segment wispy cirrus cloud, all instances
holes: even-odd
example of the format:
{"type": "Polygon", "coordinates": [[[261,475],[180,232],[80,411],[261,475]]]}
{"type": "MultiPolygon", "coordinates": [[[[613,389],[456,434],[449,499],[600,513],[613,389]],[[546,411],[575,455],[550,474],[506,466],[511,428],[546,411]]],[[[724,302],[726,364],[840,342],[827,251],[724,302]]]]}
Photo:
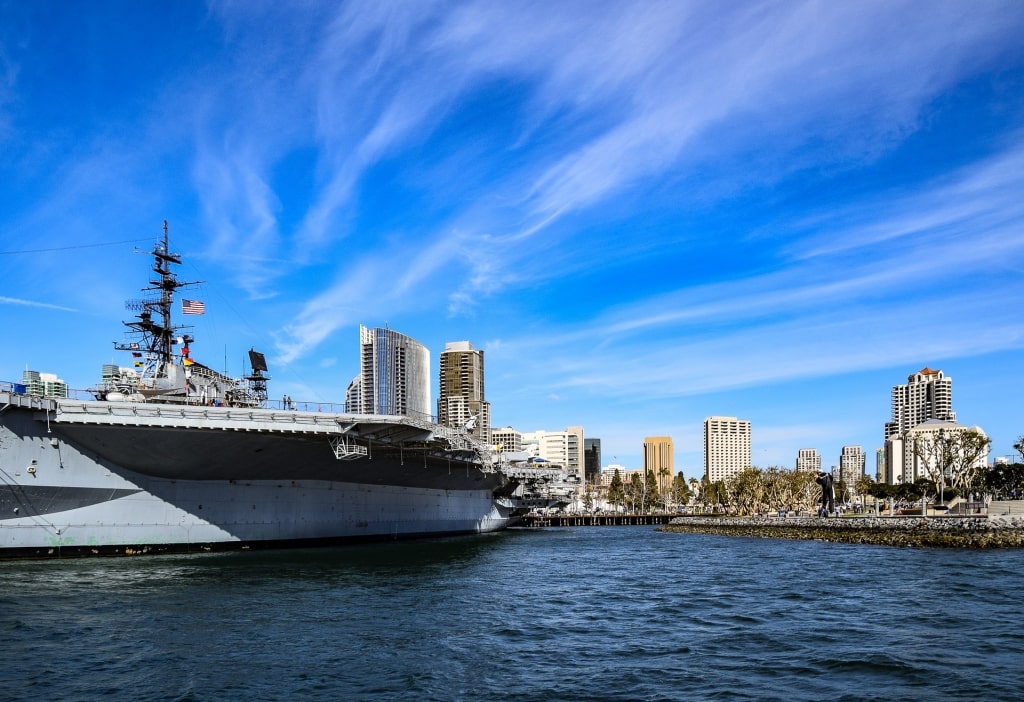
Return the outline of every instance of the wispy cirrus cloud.
{"type": "Polygon", "coordinates": [[[0,304],[39,308],[65,312],[78,313],[77,309],[59,305],[31,300],[0,296],[0,304]]]}
{"type": "Polygon", "coordinates": [[[885,247],[900,246],[903,257],[911,258],[904,249],[909,246],[930,249],[927,259],[957,265],[980,256],[995,264],[1006,248],[1017,249],[1021,247],[1013,231],[1024,219],[1024,207],[1020,195],[1024,186],[1024,135],[1019,134],[1004,150],[970,164],[952,173],[946,173],[912,193],[895,199],[859,202],[849,209],[830,215],[836,221],[850,220],[857,224],[833,226],[816,217],[809,232],[790,247],[790,253],[797,259],[834,256],[866,249],[885,251],[885,247]],[[998,251],[992,252],[986,242],[994,244],[998,251]]]}
{"type": "MultiPolygon", "coordinates": [[[[621,206],[663,178],[678,183],[684,201],[716,178],[721,192],[771,184],[822,160],[850,165],[869,160],[916,129],[923,107],[940,92],[996,57],[1014,23],[991,22],[991,13],[1016,12],[1010,4],[967,11],[956,3],[939,3],[923,17],[915,3],[769,3],[721,8],[699,3],[649,3],[640,8],[608,5],[595,12],[585,3],[458,4],[408,3],[248,10],[229,4],[212,6],[211,15],[223,28],[222,54],[189,87],[195,102],[193,182],[210,232],[210,253],[233,265],[240,284],[252,297],[267,297],[310,265],[334,267],[333,283],[308,295],[290,324],[277,335],[288,358],[310,352],[340,324],[324,308],[329,299],[373,311],[381,299],[374,276],[394,282],[403,294],[385,298],[399,309],[414,309],[408,299],[435,298],[439,279],[447,281],[449,314],[465,314],[486,299],[605,263],[601,245],[575,221],[610,206],[621,206]],[[444,130],[460,120],[473,125],[451,148],[472,144],[489,178],[464,173],[466,190],[498,194],[502,202],[472,200],[410,224],[379,228],[373,222],[391,215],[386,199],[374,205],[361,196],[368,180],[391,168],[387,186],[445,154],[444,130]],[[501,91],[511,141],[486,133],[487,120],[466,110],[490,91],[501,91]],[[736,171],[720,167],[753,157],[759,168],[736,171]],[[289,176],[305,170],[301,187],[284,197],[289,176]],[[393,261],[381,250],[400,257],[405,273],[395,278],[393,261]],[[281,30],[268,36],[268,23],[281,30]]],[[[815,230],[789,240],[789,251],[826,254],[835,246],[828,232],[815,230]]],[[[413,195],[429,201],[452,186],[418,179],[413,195]]],[[[841,300],[855,275],[821,288],[841,300]]],[[[625,238],[616,243],[620,259],[646,243],[625,238]]],[[[860,228],[849,234],[882,241],[893,232],[860,228]]],[[[766,295],[781,302],[796,295],[779,289],[766,295]]]]}
{"type": "Polygon", "coordinates": [[[536,378],[539,387],[569,388],[613,396],[678,397],[781,382],[915,363],[919,358],[948,359],[1022,348],[1024,341],[1014,301],[1024,299],[1024,286],[1019,275],[1024,249],[1024,206],[1015,195],[1024,186],[1020,146],[1016,145],[926,185],[912,196],[875,197],[860,205],[856,217],[842,210],[815,216],[815,234],[794,246],[795,255],[784,269],[709,285],[687,286],[610,309],[572,325],[561,324],[559,329],[532,328],[529,338],[503,337],[491,353],[507,365],[521,361],[533,368],[547,368],[538,358],[566,359],[536,378]],[[978,282],[998,278],[995,290],[978,282]]]}

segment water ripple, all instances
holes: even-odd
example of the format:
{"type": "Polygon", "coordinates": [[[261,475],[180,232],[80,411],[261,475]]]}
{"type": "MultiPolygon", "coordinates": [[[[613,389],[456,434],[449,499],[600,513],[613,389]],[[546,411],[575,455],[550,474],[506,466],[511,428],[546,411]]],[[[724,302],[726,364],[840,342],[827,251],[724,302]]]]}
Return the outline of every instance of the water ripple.
{"type": "Polygon", "coordinates": [[[481,700],[811,700],[916,699],[927,694],[951,699],[1015,699],[1024,685],[1019,661],[1024,655],[1019,629],[1019,585],[1024,574],[1024,553],[916,550],[659,533],[647,528],[517,530],[489,536],[338,549],[50,562],[0,562],[0,631],[5,641],[5,693],[17,698],[88,700],[481,700]]]}

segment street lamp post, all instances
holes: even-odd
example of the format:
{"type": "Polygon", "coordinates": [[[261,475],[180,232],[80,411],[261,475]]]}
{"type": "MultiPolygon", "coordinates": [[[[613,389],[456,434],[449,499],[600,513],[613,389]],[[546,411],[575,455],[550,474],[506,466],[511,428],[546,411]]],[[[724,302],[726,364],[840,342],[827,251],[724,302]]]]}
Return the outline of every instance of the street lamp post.
{"type": "Polygon", "coordinates": [[[944,504],[944,490],[948,460],[947,457],[947,453],[946,432],[945,428],[941,428],[939,432],[940,442],[941,446],[940,451],[941,460],[940,467],[940,504],[944,504]]]}

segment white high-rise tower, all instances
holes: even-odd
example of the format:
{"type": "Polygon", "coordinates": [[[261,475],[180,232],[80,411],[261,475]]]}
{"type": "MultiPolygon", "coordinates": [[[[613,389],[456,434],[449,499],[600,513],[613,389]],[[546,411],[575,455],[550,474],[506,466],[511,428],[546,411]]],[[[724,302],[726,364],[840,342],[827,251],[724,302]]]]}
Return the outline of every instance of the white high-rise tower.
{"type": "Polygon", "coordinates": [[[749,420],[741,420],[735,417],[707,417],[704,423],[705,476],[712,482],[725,480],[751,466],[751,425],[749,420]]]}
{"type": "Polygon", "coordinates": [[[952,408],[952,379],[945,376],[941,370],[933,370],[927,367],[909,376],[907,384],[894,386],[892,390],[892,420],[885,425],[885,440],[900,435],[931,419],[950,422],[956,422],[956,415],[952,408]]]}

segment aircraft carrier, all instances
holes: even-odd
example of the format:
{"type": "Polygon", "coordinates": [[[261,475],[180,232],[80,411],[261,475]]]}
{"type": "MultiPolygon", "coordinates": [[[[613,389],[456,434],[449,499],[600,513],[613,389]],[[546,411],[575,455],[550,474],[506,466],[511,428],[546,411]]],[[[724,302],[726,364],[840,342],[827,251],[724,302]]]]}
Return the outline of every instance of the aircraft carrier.
{"type": "Polygon", "coordinates": [[[134,304],[138,315],[128,326],[128,340],[114,347],[133,356],[133,367],[106,366],[91,398],[51,397],[16,382],[0,384],[0,557],[50,557],[171,552],[312,545],[344,542],[489,532],[506,528],[524,506],[544,499],[542,487],[558,480],[557,471],[506,466],[465,428],[444,427],[424,418],[384,414],[353,414],[285,402],[279,407],[268,407],[264,355],[250,350],[251,374],[235,380],[194,361],[189,348],[194,339],[170,320],[176,290],[184,286],[170,269],[181,257],[169,252],[166,223],[163,238],[153,249],[155,279],[146,289],[151,297],[134,304]]]}

